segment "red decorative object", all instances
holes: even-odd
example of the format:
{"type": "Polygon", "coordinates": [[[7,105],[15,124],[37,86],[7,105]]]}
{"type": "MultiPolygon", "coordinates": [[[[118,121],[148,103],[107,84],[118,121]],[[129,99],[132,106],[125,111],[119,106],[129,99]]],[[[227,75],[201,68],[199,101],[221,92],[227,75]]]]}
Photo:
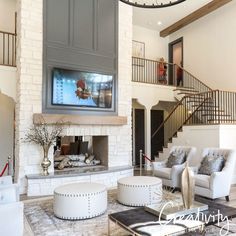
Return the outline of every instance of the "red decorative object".
{"type": "Polygon", "coordinates": [[[77,88],[77,90],[75,92],[77,97],[81,98],[82,99],[86,99],[90,97],[91,95],[90,91],[87,89],[86,88],[86,83],[84,79],[79,79],[81,80],[78,80],[76,84],[77,88]]]}
{"type": "Polygon", "coordinates": [[[10,164],[6,163],[0,175],[0,177],[2,177],[9,165],[10,164]]]}

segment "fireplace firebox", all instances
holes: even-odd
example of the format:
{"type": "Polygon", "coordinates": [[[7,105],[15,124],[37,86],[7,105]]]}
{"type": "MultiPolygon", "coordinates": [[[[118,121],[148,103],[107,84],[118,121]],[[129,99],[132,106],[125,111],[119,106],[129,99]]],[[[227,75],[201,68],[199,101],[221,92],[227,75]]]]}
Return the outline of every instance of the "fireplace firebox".
{"type": "Polygon", "coordinates": [[[56,145],[54,148],[54,170],[62,170],[70,168],[79,168],[95,166],[99,165],[107,167],[108,165],[108,136],[66,136],[62,137],[58,137],[56,141],[56,145]]]}

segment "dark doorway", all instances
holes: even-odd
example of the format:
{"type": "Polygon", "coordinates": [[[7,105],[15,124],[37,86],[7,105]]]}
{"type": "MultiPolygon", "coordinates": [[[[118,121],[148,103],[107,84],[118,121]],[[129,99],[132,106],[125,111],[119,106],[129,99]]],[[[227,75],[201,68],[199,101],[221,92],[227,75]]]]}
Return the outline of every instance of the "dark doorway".
{"type": "MultiPolygon", "coordinates": [[[[164,127],[160,129],[156,135],[152,138],[151,139],[151,156],[152,160],[154,160],[154,156],[158,155],[158,151],[162,151],[164,144],[164,127]]],[[[151,110],[151,137],[152,137],[153,134],[158,128],[162,123],[164,119],[164,111],[162,110],[151,110]]]]}
{"type": "MultiPolygon", "coordinates": [[[[180,38],[170,43],[169,44],[169,49],[168,47],[169,53],[169,63],[174,64],[180,65],[182,63],[183,66],[183,37],[180,38]]],[[[176,69],[178,69],[174,66],[169,66],[168,70],[169,76],[169,84],[172,85],[176,85],[175,74],[176,76],[176,69]]]]}
{"type": "MultiPolygon", "coordinates": [[[[145,154],[145,110],[143,109],[135,109],[134,112],[134,126],[135,148],[135,165],[138,166],[140,165],[140,161],[139,154],[141,149],[145,154]]],[[[143,159],[143,164],[145,164],[145,162],[143,159]]]]}

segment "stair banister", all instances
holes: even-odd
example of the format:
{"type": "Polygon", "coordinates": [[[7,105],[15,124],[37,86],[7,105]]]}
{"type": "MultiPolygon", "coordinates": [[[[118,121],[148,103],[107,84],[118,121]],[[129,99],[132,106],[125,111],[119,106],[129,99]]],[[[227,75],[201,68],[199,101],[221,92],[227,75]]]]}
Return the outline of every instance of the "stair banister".
{"type": "Polygon", "coordinates": [[[212,90],[210,91],[201,93],[190,95],[184,96],[176,105],[170,113],[161,124],[153,134],[151,138],[153,138],[158,132],[165,124],[176,110],[177,110],[179,106],[183,104],[183,101],[187,99],[188,98],[197,96],[206,94],[210,92],[220,91],[218,90],[212,90]]]}

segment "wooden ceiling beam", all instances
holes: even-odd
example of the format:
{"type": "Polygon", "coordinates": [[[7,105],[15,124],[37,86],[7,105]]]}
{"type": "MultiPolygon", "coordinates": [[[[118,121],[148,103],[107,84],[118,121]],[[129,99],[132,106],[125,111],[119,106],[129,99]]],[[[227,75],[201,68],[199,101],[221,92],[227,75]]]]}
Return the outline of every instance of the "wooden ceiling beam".
{"type": "Polygon", "coordinates": [[[175,23],[161,31],[160,34],[161,37],[165,37],[175,32],[191,23],[208,14],[215,10],[232,1],[233,0],[214,0],[209,3],[205,5],[197,10],[188,15],[175,23]]]}

